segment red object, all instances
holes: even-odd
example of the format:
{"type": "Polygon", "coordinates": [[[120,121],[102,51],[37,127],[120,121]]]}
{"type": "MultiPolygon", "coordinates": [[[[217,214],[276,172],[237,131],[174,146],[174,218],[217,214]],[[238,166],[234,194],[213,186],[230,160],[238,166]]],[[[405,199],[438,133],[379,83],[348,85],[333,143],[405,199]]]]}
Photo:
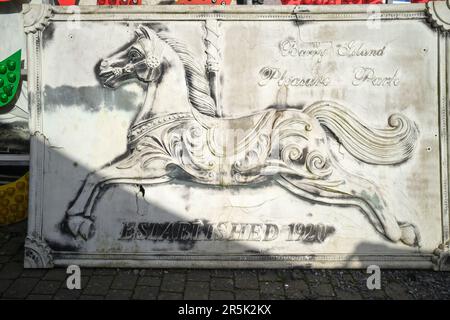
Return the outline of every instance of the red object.
{"type": "Polygon", "coordinates": [[[177,0],[176,4],[183,5],[229,5],[231,4],[231,0],[177,0]]]}
{"type": "MultiPolygon", "coordinates": [[[[384,0],[281,0],[282,4],[285,5],[329,5],[360,4],[384,4],[384,0]]],[[[444,1],[442,0],[410,0],[410,3],[426,3],[430,1],[444,1]]]]}
{"type": "Polygon", "coordinates": [[[109,6],[110,5],[140,5],[142,4],[142,0],[97,0],[97,5],[105,5],[109,6]]]}
{"type": "Polygon", "coordinates": [[[79,0],[56,0],[55,3],[56,5],[63,6],[71,6],[78,5],[79,0]]]}
{"type": "Polygon", "coordinates": [[[383,0],[281,0],[282,4],[285,5],[334,5],[355,4],[383,4],[383,0]]]}

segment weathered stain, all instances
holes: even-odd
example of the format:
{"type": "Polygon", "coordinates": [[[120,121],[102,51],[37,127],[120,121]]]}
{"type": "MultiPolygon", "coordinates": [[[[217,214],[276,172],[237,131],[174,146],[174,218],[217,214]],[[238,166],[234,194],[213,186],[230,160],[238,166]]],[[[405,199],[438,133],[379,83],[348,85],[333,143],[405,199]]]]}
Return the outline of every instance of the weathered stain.
{"type": "Polygon", "coordinates": [[[138,93],[119,90],[121,91],[114,91],[108,90],[99,85],[97,86],[85,86],[77,87],[66,85],[58,87],[53,87],[46,85],[44,89],[45,110],[51,112],[62,106],[76,106],[88,112],[98,112],[103,109],[110,110],[115,110],[136,111],[136,104],[141,103],[138,93]]]}

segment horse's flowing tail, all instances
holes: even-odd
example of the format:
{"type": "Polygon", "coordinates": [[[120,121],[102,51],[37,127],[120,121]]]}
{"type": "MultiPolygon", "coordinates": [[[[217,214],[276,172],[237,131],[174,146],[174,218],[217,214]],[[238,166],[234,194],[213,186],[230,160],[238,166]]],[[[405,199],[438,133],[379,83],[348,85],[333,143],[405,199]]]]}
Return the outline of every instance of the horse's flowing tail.
{"type": "Polygon", "coordinates": [[[349,153],[358,159],[369,164],[384,165],[390,165],[400,163],[410,158],[416,145],[419,132],[415,123],[403,115],[397,114],[392,114],[388,119],[388,127],[384,129],[370,128],[359,120],[356,116],[339,104],[332,102],[322,101],[313,104],[305,108],[304,112],[318,120],[320,124],[328,128],[336,137],[349,153]]]}

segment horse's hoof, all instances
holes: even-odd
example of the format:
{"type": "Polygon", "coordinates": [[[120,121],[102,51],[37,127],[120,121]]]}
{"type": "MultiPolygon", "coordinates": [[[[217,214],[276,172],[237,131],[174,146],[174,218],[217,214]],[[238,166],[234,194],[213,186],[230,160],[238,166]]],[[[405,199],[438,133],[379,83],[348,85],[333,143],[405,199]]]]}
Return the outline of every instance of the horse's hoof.
{"type": "Polygon", "coordinates": [[[80,236],[85,240],[87,240],[91,238],[95,233],[95,227],[92,221],[88,219],[86,219],[81,225],[79,231],[80,236]]]}
{"type": "Polygon", "coordinates": [[[413,224],[409,223],[399,223],[399,225],[402,234],[400,240],[405,244],[409,246],[418,247],[420,246],[420,235],[417,229],[413,224]]]}
{"type": "Polygon", "coordinates": [[[75,237],[79,235],[85,240],[87,240],[93,236],[94,235],[95,229],[93,223],[90,219],[85,218],[81,216],[69,216],[67,219],[67,226],[71,233],[75,237]]]}

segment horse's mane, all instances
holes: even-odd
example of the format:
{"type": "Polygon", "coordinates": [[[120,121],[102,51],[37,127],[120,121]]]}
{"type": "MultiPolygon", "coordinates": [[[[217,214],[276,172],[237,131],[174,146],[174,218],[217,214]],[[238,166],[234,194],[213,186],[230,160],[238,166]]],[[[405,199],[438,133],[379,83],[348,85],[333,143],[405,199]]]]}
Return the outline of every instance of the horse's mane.
{"type": "Polygon", "coordinates": [[[179,56],[182,63],[185,69],[186,78],[189,94],[189,99],[194,108],[198,110],[200,113],[211,116],[218,117],[216,105],[211,96],[209,83],[206,77],[206,73],[203,67],[194,60],[193,55],[185,45],[177,40],[171,37],[164,31],[159,31],[157,34],[161,40],[165,41],[179,56]]]}

